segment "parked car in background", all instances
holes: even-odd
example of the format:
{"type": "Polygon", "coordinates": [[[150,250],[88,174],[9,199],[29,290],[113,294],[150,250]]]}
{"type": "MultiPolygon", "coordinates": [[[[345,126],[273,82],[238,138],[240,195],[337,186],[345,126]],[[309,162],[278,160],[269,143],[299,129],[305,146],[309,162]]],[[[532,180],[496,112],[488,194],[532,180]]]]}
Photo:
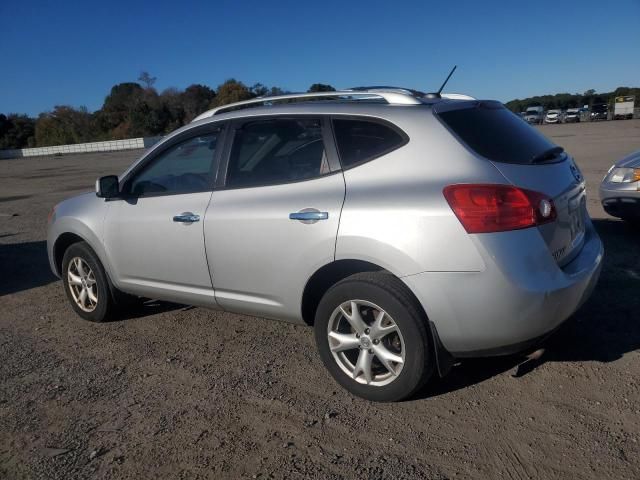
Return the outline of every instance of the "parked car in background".
{"type": "Polygon", "coordinates": [[[596,104],[591,107],[590,119],[593,121],[602,120],[608,120],[608,104],[596,104]]]}
{"type": "MultiPolygon", "coordinates": [[[[335,380],[354,394],[376,401],[402,400],[420,388],[435,372],[444,376],[456,358],[510,354],[529,348],[558,328],[589,297],[599,275],[604,248],[587,214],[585,182],[571,155],[495,101],[478,101],[467,96],[421,96],[408,89],[380,87],[333,92],[283,95],[228,105],[203,113],[190,124],[166,136],[123,173],[99,178],[94,192],[70,198],[55,206],[49,218],[47,245],[50,267],[61,279],[69,304],[81,318],[102,322],[139,296],[312,325],[320,357],[335,380]]],[[[260,329],[260,322],[250,322],[249,328],[260,329]]]]}
{"type": "Polygon", "coordinates": [[[568,108],[564,116],[564,123],[575,123],[580,122],[581,110],[578,108],[568,108]]]}
{"type": "Polygon", "coordinates": [[[621,96],[615,98],[614,111],[614,119],[631,119],[633,118],[635,102],[635,96],[621,96]]]}
{"type": "Polygon", "coordinates": [[[640,151],[636,151],[617,162],[611,167],[602,181],[600,187],[600,197],[604,210],[610,215],[632,222],[640,222],[640,151]]]}
{"type": "Polygon", "coordinates": [[[534,106],[532,107],[528,107],[525,113],[525,119],[528,123],[533,124],[542,124],[544,117],[544,108],[541,106],[534,106]]]}
{"type": "Polygon", "coordinates": [[[557,124],[561,122],[561,117],[562,113],[561,110],[554,109],[547,111],[547,112],[544,118],[544,123],[549,124],[557,124]]]}

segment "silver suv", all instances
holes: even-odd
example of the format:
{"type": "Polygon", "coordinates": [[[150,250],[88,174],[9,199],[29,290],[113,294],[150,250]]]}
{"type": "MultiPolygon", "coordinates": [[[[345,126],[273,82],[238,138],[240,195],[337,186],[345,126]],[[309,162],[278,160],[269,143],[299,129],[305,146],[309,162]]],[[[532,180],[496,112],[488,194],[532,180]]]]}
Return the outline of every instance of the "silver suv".
{"type": "Polygon", "coordinates": [[[584,178],[570,156],[496,101],[478,101],[462,95],[420,95],[413,91],[388,87],[257,99],[208,111],[149,150],[122,175],[99,178],[95,191],[59,203],[51,213],[47,249],[52,270],[61,277],[71,306],[85,320],[104,321],[140,298],[151,298],[313,325],[320,357],[333,377],[350,392],[372,400],[389,401],[405,398],[420,388],[435,372],[443,376],[456,358],[508,354],[524,350],[554,330],[586,300],[597,281],[604,249],[586,211],[584,178]]]}

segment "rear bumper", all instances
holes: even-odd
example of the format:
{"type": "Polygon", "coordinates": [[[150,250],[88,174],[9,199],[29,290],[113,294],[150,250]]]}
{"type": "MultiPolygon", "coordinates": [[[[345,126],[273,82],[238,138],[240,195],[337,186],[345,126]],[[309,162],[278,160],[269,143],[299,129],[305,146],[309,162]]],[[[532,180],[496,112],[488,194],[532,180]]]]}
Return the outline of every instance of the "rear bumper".
{"type": "Polygon", "coordinates": [[[563,268],[558,267],[536,229],[528,229],[485,237],[475,243],[486,261],[486,269],[481,272],[428,272],[401,278],[416,295],[436,328],[442,345],[455,357],[488,356],[508,354],[524,350],[554,331],[586,301],[598,280],[603,258],[603,246],[590,221],[585,234],[585,242],[579,255],[563,268]]]}

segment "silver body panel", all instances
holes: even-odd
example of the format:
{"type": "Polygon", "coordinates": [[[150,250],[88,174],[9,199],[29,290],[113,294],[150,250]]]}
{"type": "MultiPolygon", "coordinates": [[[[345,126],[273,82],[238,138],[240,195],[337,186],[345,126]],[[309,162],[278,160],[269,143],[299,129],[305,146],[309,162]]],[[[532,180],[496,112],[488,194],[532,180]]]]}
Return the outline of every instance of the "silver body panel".
{"type": "Polygon", "coordinates": [[[480,162],[450,137],[444,126],[432,116],[419,111],[398,113],[397,119],[392,113],[386,117],[405,131],[412,140],[405,146],[385,156],[344,172],[347,189],[337,242],[336,259],[357,259],[371,262],[381,266],[400,277],[427,271],[482,271],[485,265],[467,234],[442,195],[443,188],[448,184],[473,182],[476,178],[484,178],[491,183],[505,183],[505,178],[488,162],[480,162]],[[455,166],[441,159],[456,158],[455,166]]]}
{"type": "MultiPolygon", "coordinates": [[[[116,287],[134,294],[302,323],[302,293],[313,273],[337,260],[363,260],[391,272],[403,281],[421,303],[445,348],[460,355],[497,348],[543,335],[562,323],[585,299],[597,280],[602,258],[602,245],[584,210],[584,236],[568,248],[571,238],[567,237],[571,215],[563,209],[584,190],[582,182],[570,177],[569,163],[529,167],[493,163],[474,154],[452,136],[432,112],[431,105],[390,105],[378,103],[315,102],[304,104],[261,107],[213,115],[197,121],[167,136],[140,159],[140,163],[181,132],[214,122],[271,115],[345,115],[383,119],[402,129],[410,139],[406,145],[358,166],[310,180],[278,185],[231,189],[219,188],[203,193],[141,199],[135,204],[122,200],[105,201],[90,193],[59,204],[49,230],[48,247],[52,268],[58,275],[53,249],[57,237],[68,231],[86,240],[98,254],[116,287]],[[558,203],[559,221],[557,228],[531,228],[503,233],[468,235],[441,193],[446,185],[472,182],[509,184],[544,191],[558,203]],[[289,219],[290,214],[307,208],[329,213],[327,219],[309,223],[289,219]],[[172,222],[171,217],[186,211],[200,214],[201,222],[185,225],[172,222]],[[554,250],[564,245],[567,251],[554,259],[554,250]]],[[[135,165],[119,178],[125,178],[135,165]]]]}
{"type": "Polygon", "coordinates": [[[209,272],[203,239],[207,208],[211,195],[210,191],[190,194],[141,198],[134,202],[122,201],[107,201],[103,243],[111,264],[110,274],[116,287],[126,292],[145,297],[156,297],[178,302],[214,307],[216,303],[209,272]],[[190,212],[200,216],[202,221],[188,224],[172,222],[172,216],[190,212]]]}
{"type": "Polygon", "coordinates": [[[90,244],[107,270],[112,271],[110,260],[104,248],[103,240],[104,224],[104,217],[106,213],[106,206],[104,200],[97,197],[94,192],[87,192],[68,199],[55,206],[55,210],[47,231],[47,248],[49,261],[52,271],[59,276],[58,266],[54,263],[53,248],[58,238],[65,233],[75,234],[90,244]]]}
{"type": "Polygon", "coordinates": [[[583,244],[588,216],[586,205],[586,183],[572,159],[568,158],[564,161],[555,163],[536,165],[527,165],[495,164],[510,183],[529,190],[542,191],[554,201],[558,217],[555,222],[538,227],[552,254],[561,267],[571,261],[580,250],[583,244]]]}
{"type": "Polygon", "coordinates": [[[486,269],[481,272],[429,272],[402,278],[424,305],[427,314],[436,324],[439,337],[446,349],[458,356],[464,356],[466,352],[483,354],[501,346],[517,344],[549,333],[561,324],[588,298],[599,276],[603,254],[603,246],[593,227],[589,224],[586,242],[579,255],[564,268],[559,268],[540,234],[534,228],[488,235],[475,235],[475,242],[486,263],[486,269]]]}
{"type": "Polygon", "coordinates": [[[297,322],[301,321],[300,311],[302,294],[307,281],[318,269],[334,260],[336,238],[345,189],[342,173],[338,172],[313,180],[282,185],[214,191],[205,222],[205,245],[218,302],[225,310],[297,322]],[[311,208],[329,214],[327,219],[309,223],[290,219],[288,214],[311,208]]]}

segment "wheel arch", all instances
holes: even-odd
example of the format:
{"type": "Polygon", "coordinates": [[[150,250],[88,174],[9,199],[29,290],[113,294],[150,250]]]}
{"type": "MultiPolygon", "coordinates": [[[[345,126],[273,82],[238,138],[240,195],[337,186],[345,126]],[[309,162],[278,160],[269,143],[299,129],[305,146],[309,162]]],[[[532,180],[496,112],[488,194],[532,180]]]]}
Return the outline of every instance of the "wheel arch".
{"type": "MultiPolygon", "coordinates": [[[[368,261],[352,259],[340,259],[320,267],[309,279],[302,294],[301,313],[305,324],[312,326],[315,322],[315,314],[321,298],[331,286],[344,279],[357,273],[372,272],[379,272],[394,276],[402,281],[398,276],[381,266],[368,261]]],[[[412,296],[425,319],[434,350],[437,372],[443,378],[453,366],[453,359],[440,341],[436,326],[429,318],[425,308],[411,288],[406,282],[402,282],[406,288],[407,292],[412,296]]]]}
{"type": "Polygon", "coordinates": [[[322,297],[331,286],[343,279],[356,273],[371,272],[391,272],[376,264],[362,260],[350,259],[340,259],[324,265],[320,268],[310,277],[305,286],[302,297],[301,308],[302,318],[307,325],[312,326],[315,320],[315,313],[320,301],[322,297]]]}
{"type": "Polygon", "coordinates": [[[64,224],[61,224],[55,233],[53,238],[51,254],[52,263],[59,277],[62,273],[62,263],[65,251],[74,243],[83,242],[87,243],[95,254],[109,276],[111,273],[111,265],[97,234],[88,226],[83,222],[72,219],[65,219],[64,224]]]}
{"type": "Polygon", "coordinates": [[[65,252],[73,244],[83,242],[89,243],[86,239],[75,233],[71,232],[64,232],[57,237],[53,246],[53,256],[54,266],[59,277],[62,275],[62,264],[65,252]]]}
{"type": "Polygon", "coordinates": [[[115,302],[119,303],[123,301],[124,297],[114,284],[107,264],[100,250],[95,248],[94,242],[90,241],[85,237],[73,231],[65,231],[58,235],[53,243],[52,252],[53,265],[59,277],[62,277],[62,265],[65,253],[73,244],[82,242],[86,243],[96,256],[98,260],[101,264],[107,279],[107,286],[112,297],[115,302]]]}

